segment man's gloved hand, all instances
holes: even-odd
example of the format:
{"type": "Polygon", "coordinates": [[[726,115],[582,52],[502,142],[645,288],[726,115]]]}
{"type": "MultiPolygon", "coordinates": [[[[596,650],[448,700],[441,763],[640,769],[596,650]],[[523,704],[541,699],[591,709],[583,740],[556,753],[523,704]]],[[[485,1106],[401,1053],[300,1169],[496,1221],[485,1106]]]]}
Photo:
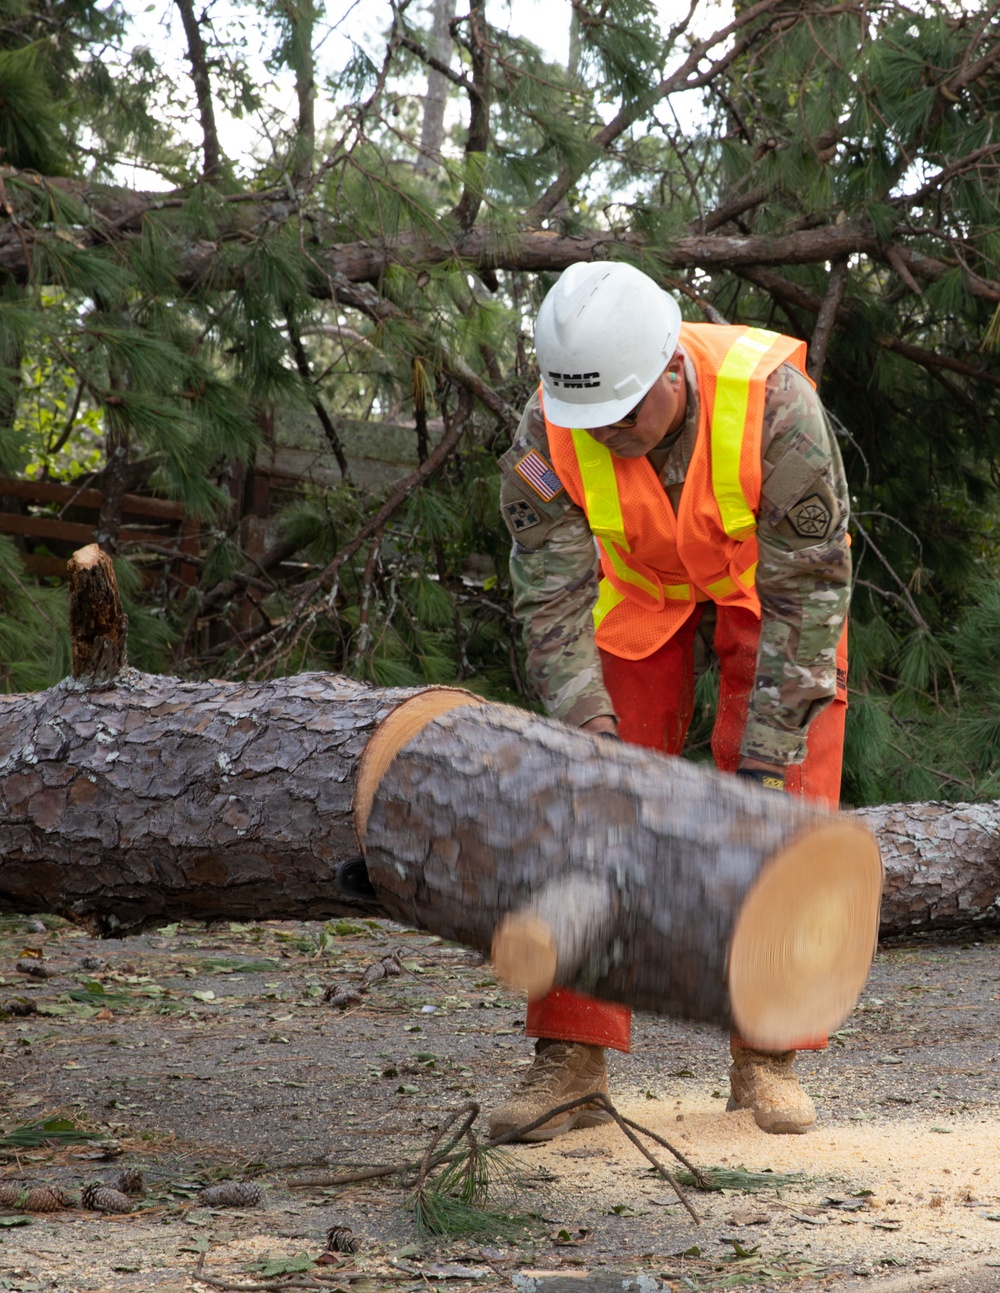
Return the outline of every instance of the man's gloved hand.
{"type": "Polygon", "coordinates": [[[785,778],[783,772],[777,772],[772,770],[756,768],[738,768],[735,775],[753,781],[767,789],[783,792],[785,791],[785,778]]]}

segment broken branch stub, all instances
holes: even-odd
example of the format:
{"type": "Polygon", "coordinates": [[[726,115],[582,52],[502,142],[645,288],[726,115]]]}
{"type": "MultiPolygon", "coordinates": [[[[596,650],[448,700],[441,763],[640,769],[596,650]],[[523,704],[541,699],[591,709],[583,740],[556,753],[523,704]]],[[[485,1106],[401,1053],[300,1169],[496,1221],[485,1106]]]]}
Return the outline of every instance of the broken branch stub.
{"type": "Polygon", "coordinates": [[[112,559],[94,543],[75,552],[67,563],[69,578],[69,615],[72,649],[73,678],[92,684],[109,682],[127,666],[127,637],[128,619],[122,609],[112,559]]]}

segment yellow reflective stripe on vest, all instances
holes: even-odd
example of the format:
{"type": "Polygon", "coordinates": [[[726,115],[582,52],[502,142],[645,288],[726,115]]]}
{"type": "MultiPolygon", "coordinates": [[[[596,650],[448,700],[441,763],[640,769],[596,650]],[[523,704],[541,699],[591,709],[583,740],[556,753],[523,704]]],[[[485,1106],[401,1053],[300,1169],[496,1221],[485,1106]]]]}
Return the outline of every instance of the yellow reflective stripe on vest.
{"type": "Polygon", "coordinates": [[[615,473],[610,451],[594,439],[586,430],[578,428],[570,430],[581,474],[585,497],[584,506],[592,533],[619,545],[629,552],[615,473]]]}
{"type": "MultiPolygon", "coordinates": [[[[592,612],[595,630],[599,629],[606,616],[616,607],[628,598],[621,592],[606,578],[602,577],[599,583],[598,597],[592,612]]],[[[690,601],[690,584],[681,585],[664,585],[664,594],[667,599],[690,601]]]]}
{"type": "MultiPolygon", "coordinates": [[[[729,576],[725,576],[721,580],[705,585],[705,590],[712,598],[727,597],[738,591],[739,587],[736,580],[729,576]]],[[[758,563],[755,562],[745,571],[738,576],[739,582],[748,588],[753,588],[755,581],[755,575],[758,563]]]]}
{"type": "MultiPolygon", "coordinates": [[[[617,480],[611,453],[605,446],[600,444],[584,429],[576,428],[571,433],[584,488],[584,505],[590,529],[602,542],[602,548],[619,579],[640,589],[656,602],[661,600],[661,587],[627,565],[618,549],[622,549],[629,554],[631,550],[626,538],[617,480]]],[[[664,595],[671,595],[665,589],[664,595]]]]}
{"type": "MultiPolygon", "coordinates": [[[[603,541],[601,545],[602,550],[608,558],[618,578],[623,582],[629,583],[645,592],[654,602],[659,603],[661,599],[661,585],[650,581],[637,571],[632,568],[624,561],[615,544],[602,534],[603,541]]],[[[663,587],[663,596],[671,596],[667,588],[663,587]]]]}
{"type": "Polygon", "coordinates": [[[740,477],[741,452],[749,398],[749,381],[761,359],[770,349],[779,334],[766,330],[751,328],[732,345],[722,364],[717,377],[711,432],[712,485],[725,532],[730,538],[742,539],[756,531],[756,518],[744,495],[740,477]]]}
{"type": "Polygon", "coordinates": [[[617,590],[607,578],[601,578],[599,585],[598,599],[592,611],[595,630],[599,629],[604,619],[611,610],[625,600],[625,595],[617,590]]]}
{"type": "Polygon", "coordinates": [[[713,599],[725,598],[737,591],[737,583],[730,577],[725,575],[722,579],[706,585],[705,590],[713,599]]]}

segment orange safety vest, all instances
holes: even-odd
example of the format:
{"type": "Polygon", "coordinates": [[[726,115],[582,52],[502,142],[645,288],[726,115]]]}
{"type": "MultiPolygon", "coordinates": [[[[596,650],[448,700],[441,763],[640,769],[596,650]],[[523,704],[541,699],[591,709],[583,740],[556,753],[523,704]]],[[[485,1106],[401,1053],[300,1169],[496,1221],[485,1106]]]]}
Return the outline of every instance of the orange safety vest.
{"type": "Polygon", "coordinates": [[[712,600],[721,605],[742,606],[761,616],[754,580],[758,557],[756,531],[762,479],[761,450],[766,378],[782,363],[791,362],[805,374],[806,343],[774,332],[742,326],[683,323],[679,338],[697,373],[700,407],[697,436],[676,516],[660,479],[647,459],[617,458],[583,429],[559,428],[545,419],[553,468],[572,499],[584,510],[599,548],[603,575],[594,612],[596,640],[600,647],[624,659],[643,659],[668,641],[686,620],[698,601],[712,600]]]}

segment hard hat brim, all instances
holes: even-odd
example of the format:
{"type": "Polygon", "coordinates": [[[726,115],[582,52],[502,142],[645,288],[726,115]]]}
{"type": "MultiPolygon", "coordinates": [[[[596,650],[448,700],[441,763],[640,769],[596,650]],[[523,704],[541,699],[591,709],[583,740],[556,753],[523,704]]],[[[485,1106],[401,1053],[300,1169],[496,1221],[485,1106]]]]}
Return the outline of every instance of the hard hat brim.
{"type": "Polygon", "coordinates": [[[591,429],[612,424],[628,414],[645,396],[655,383],[655,378],[645,389],[629,395],[628,399],[607,401],[598,404],[588,403],[575,403],[560,399],[546,390],[544,380],[542,384],[542,399],[544,415],[550,424],[569,429],[577,428],[591,429]]]}

